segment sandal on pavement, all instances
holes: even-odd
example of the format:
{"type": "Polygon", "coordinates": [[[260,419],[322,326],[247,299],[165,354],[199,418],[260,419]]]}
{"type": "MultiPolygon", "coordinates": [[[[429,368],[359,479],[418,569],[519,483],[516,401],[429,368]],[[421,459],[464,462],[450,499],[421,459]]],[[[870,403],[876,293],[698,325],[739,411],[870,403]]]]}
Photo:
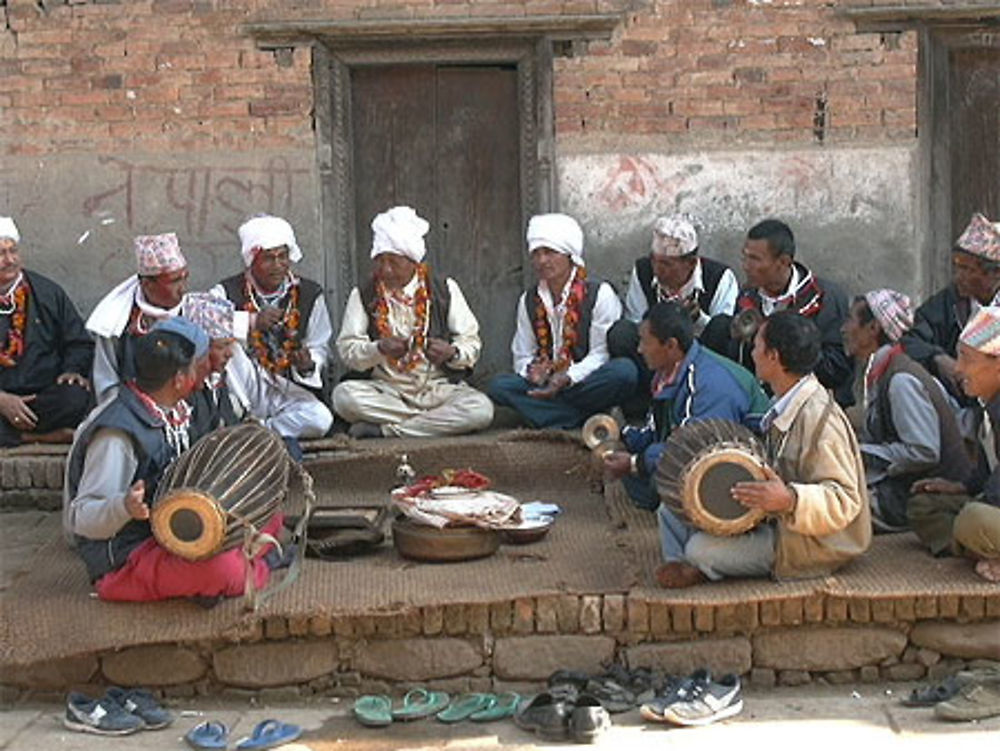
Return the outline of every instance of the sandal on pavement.
{"type": "Polygon", "coordinates": [[[929,707],[952,698],[960,691],[965,682],[954,676],[950,676],[939,683],[927,686],[919,687],[912,690],[908,697],[901,700],[901,704],[910,707],[929,707]]]}
{"type": "Polygon", "coordinates": [[[594,743],[611,725],[610,714],[597,698],[583,693],[578,697],[569,717],[568,730],[570,738],[577,743],[594,743]]]}
{"type": "Polygon", "coordinates": [[[195,726],[185,734],[184,739],[187,744],[198,751],[207,751],[227,748],[229,731],[226,725],[220,722],[206,721],[195,726]]]}
{"type": "Polygon", "coordinates": [[[445,723],[452,723],[464,720],[476,713],[490,708],[497,700],[495,695],[487,693],[468,693],[455,698],[446,708],[436,714],[436,719],[445,723]]]}
{"type": "Polygon", "coordinates": [[[390,725],[393,720],[391,700],[386,695],[364,695],[355,700],[353,710],[354,714],[359,723],[368,727],[382,727],[390,725]]]}
{"type": "Polygon", "coordinates": [[[517,708],[520,702],[520,695],[514,692],[506,692],[497,695],[494,702],[489,706],[470,715],[469,720],[476,722],[490,722],[505,719],[513,715],[517,708]]]}
{"type": "Polygon", "coordinates": [[[422,719],[438,713],[449,705],[451,699],[447,693],[439,691],[431,691],[421,688],[411,689],[404,697],[402,706],[391,709],[391,719],[401,721],[408,721],[422,719]]]}
{"type": "Polygon", "coordinates": [[[236,746],[237,751],[259,751],[263,749],[270,749],[293,741],[301,736],[303,730],[300,726],[272,719],[268,719],[256,724],[250,736],[239,741],[236,746]]]}

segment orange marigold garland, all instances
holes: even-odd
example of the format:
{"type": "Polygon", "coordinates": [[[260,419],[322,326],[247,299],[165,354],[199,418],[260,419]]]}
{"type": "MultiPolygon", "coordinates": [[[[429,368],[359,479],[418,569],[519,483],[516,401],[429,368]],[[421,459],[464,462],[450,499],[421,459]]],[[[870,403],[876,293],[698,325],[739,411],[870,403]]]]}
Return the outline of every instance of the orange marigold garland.
{"type": "MultiPolygon", "coordinates": [[[[430,270],[427,264],[420,263],[417,268],[418,286],[413,299],[415,317],[409,350],[400,358],[386,357],[389,365],[400,372],[411,372],[425,357],[424,353],[429,325],[430,296],[429,283],[430,270]]],[[[373,311],[376,331],[381,339],[394,336],[389,319],[389,292],[381,281],[376,281],[376,298],[373,311]]]]}
{"type": "MultiPolygon", "coordinates": [[[[580,336],[579,327],[581,316],[582,303],[586,295],[586,268],[577,266],[575,269],[569,294],[566,301],[566,310],[563,320],[562,345],[553,365],[553,372],[564,372],[573,363],[573,352],[580,336]]],[[[537,296],[537,303],[533,319],[533,328],[537,344],[536,362],[553,362],[553,349],[552,334],[546,309],[540,297],[537,296]]]]}
{"type": "MultiPolygon", "coordinates": [[[[301,314],[298,307],[299,297],[299,284],[293,283],[288,294],[288,299],[280,326],[282,330],[279,344],[276,348],[268,342],[265,333],[255,329],[249,334],[256,361],[267,371],[277,374],[285,373],[291,368],[293,355],[300,347],[298,332],[301,314]]],[[[260,312],[260,307],[257,302],[249,275],[248,273],[244,279],[246,304],[244,308],[251,312],[260,312]]]]}
{"type": "Polygon", "coordinates": [[[24,351],[25,345],[25,334],[27,318],[28,283],[23,279],[13,293],[13,304],[11,325],[8,331],[7,345],[0,353],[0,367],[10,368],[14,367],[24,351]]]}

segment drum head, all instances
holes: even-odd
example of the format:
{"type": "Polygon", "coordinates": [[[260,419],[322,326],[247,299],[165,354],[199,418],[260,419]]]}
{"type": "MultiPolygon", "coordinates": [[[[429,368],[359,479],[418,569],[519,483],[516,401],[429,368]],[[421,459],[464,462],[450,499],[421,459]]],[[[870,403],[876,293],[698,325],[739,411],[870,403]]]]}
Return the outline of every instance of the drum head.
{"type": "Polygon", "coordinates": [[[205,493],[189,488],[179,488],[169,492],[156,502],[150,516],[153,533],[158,543],[168,551],[188,560],[198,560],[210,557],[219,551],[226,533],[226,520],[216,501],[205,493]]]}
{"type": "Polygon", "coordinates": [[[702,454],[692,463],[684,483],[684,510],[695,525],[707,532],[718,535],[734,535],[747,531],[757,524],[765,514],[758,509],[748,509],[731,497],[730,490],[736,482],[765,480],[766,476],[759,460],[748,452],[738,448],[728,448],[702,454]]]}

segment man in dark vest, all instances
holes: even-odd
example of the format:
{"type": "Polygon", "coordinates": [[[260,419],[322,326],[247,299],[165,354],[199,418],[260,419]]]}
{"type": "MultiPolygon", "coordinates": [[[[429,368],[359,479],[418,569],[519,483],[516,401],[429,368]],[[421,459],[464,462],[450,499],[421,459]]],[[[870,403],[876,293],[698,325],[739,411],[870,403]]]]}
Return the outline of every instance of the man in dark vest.
{"type": "Polygon", "coordinates": [[[813,372],[823,386],[834,391],[838,402],[843,405],[850,404],[853,398],[851,392],[852,362],[843,349],[840,328],[848,313],[848,301],[840,287],[828,280],[814,276],[808,268],[795,259],[796,245],[791,229],[783,222],[769,218],[750,228],[743,250],[743,270],[746,278],[745,286],[738,299],[734,317],[722,315],[714,317],[700,338],[706,345],[754,371],[754,363],[751,353],[755,333],[761,322],[775,312],[788,309],[811,319],[818,329],[821,337],[821,356],[813,372]]]}
{"type": "Polygon", "coordinates": [[[865,469],[873,525],[877,531],[900,531],[908,528],[908,507],[913,483],[925,477],[940,477],[963,483],[972,470],[955,414],[940,383],[923,368],[905,354],[899,340],[914,322],[909,297],[889,289],[877,289],[855,299],[842,329],[845,350],[854,358],[856,367],[864,372],[860,407],[864,410],[862,429],[858,432],[865,469]]]}
{"type": "Polygon", "coordinates": [[[515,334],[511,346],[515,373],[498,375],[490,382],[489,393],[495,403],[515,409],[534,427],[577,428],[590,416],[619,405],[635,393],[638,377],[637,367],[633,361],[625,357],[610,358],[607,345],[607,331],[621,316],[621,303],[609,283],[588,278],[583,255],[583,232],[576,220],[564,213],[533,216],[527,228],[527,244],[538,283],[522,293],[517,305],[515,334]]]}
{"type": "Polygon", "coordinates": [[[92,363],[94,346],[73,303],[60,286],[46,277],[24,269],[21,256],[19,231],[10,217],[0,217],[0,448],[16,446],[23,442],[71,442],[73,430],[85,416],[91,402],[89,375],[92,363]]]}
{"type": "MultiPolygon", "coordinates": [[[[171,461],[190,446],[189,413],[182,402],[198,384],[201,361],[207,356],[208,338],[201,329],[180,316],[156,324],[150,332],[134,341],[135,378],[126,382],[80,426],[68,458],[63,513],[64,533],[82,558],[99,597],[106,600],[147,601],[178,597],[213,597],[241,595],[248,575],[242,550],[232,550],[201,561],[187,561],[168,552],[153,539],[149,522],[150,504],[163,473],[171,461]]],[[[267,565],[259,556],[251,562],[255,584],[262,588],[270,577],[267,565]]],[[[262,531],[275,534],[282,522],[277,514],[262,531]]]]}
{"type": "Polygon", "coordinates": [[[357,439],[390,436],[424,437],[466,433],[486,428],[493,418],[493,406],[488,397],[460,380],[476,363],[482,350],[478,323],[455,280],[435,277],[424,261],[429,224],[409,206],[398,206],[376,216],[372,223],[372,276],[364,285],[351,290],[337,341],[338,355],[351,371],[367,371],[368,378],[345,380],[332,391],[335,413],[352,424],[348,433],[357,439]]]}
{"type": "Polygon", "coordinates": [[[695,337],[699,336],[712,318],[717,315],[732,315],[739,291],[739,284],[733,271],[725,264],[699,255],[699,239],[695,227],[685,215],[661,216],[654,226],[650,253],[636,260],[630,278],[625,301],[625,316],[608,331],[608,343],[610,355],[630,357],[640,366],[640,373],[649,374],[638,352],[638,326],[649,309],[658,302],[677,302],[691,315],[695,337]]]}
{"type": "Polygon", "coordinates": [[[946,386],[950,392],[964,404],[973,403],[965,394],[955,375],[957,344],[961,330],[980,307],[997,304],[997,297],[1000,292],[1000,223],[994,224],[981,214],[975,214],[951,251],[952,271],[952,283],[936,293],[916,309],[914,326],[902,339],[906,352],[946,386]]]}
{"type": "Polygon", "coordinates": [[[245,271],[225,279],[210,291],[233,301],[237,311],[249,314],[246,333],[235,324],[235,336],[242,340],[246,334],[246,352],[255,369],[255,379],[261,382],[260,415],[266,425],[284,438],[294,458],[302,458],[297,439],[322,437],[331,427],[334,418],[323,400],[323,372],[329,358],[329,345],[332,329],[322,288],[315,282],[294,273],[292,265],[302,260],[302,253],[290,223],[279,217],[260,215],[245,222],[238,230],[245,271]]]}

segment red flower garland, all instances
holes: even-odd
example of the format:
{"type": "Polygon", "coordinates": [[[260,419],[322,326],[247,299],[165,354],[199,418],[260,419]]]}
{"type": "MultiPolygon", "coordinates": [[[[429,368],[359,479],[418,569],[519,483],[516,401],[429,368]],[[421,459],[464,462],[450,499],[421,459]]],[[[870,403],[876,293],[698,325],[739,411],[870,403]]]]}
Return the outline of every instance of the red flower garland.
{"type": "Polygon", "coordinates": [[[14,307],[11,324],[8,332],[7,345],[0,353],[0,367],[13,368],[25,350],[25,335],[27,319],[26,311],[29,291],[27,281],[23,279],[13,294],[14,307]]]}
{"type": "MultiPolygon", "coordinates": [[[[255,329],[249,334],[256,361],[266,370],[275,374],[287,373],[291,367],[294,352],[299,349],[298,330],[301,314],[298,307],[299,297],[299,284],[292,284],[289,297],[281,322],[284,329],[280,351],[272,359],[271,350],[266,341],[263,333],[255,329]]],[[[256,313],[260,311],[260,307],[257,303],[249,273],[244,277],[244,295],[247,302],[242,309],[256,313]]]]}
{"type": "MultiPolygon", "coordinates": [[[[575,269],[570,291],[566,301],[566,311],[564,315],[562,345],[553,366],[553,372],[564,372],[573,362],[573,351],[579,339],[580,333],[578,329],[581,317],[582,303],[586,295],[586,268],[577,266],[575,269]]],[[[551,329],[544,304],[539,296],[532,323],[537,345],[535,362],[551,362],[553,358],[553,346],[551,329]]]]}
{"type": "MultiPolygon", "coordinates": [[[[408,351],[400,358],[386,357],[388,364],[399,372],[411,372],[425,357],[424,353],[428,330],[430,302],[429,279],[430,271],[428,265],[422,263],[417,266],[418,287],[414,295],[415,320],[408,351]]],[[[381,281],[376,281],[376,299],[373,310],[375,327],[380,338],[393,337],[393,332],[389,320],[389,307],[388,298],[390,294],[381,281]]]]}

